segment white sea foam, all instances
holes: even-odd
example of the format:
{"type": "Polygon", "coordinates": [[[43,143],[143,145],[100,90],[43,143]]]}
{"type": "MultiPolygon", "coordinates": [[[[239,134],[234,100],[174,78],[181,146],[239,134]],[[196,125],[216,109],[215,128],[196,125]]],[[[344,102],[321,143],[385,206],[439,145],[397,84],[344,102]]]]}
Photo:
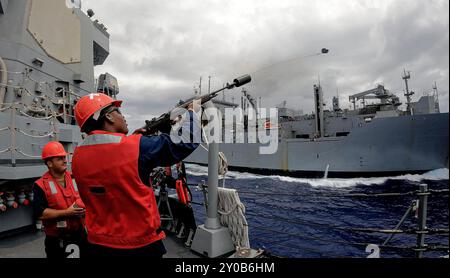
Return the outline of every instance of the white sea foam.
{"type": "MultiPolygon", "coordinates": [[[[414,182],[419,182],[423,180],[449,180],[449,169],[443,168],[427,172],[423,174],[409,174],[391,177],[358,178],[340,179],[342,178],[313,179],[301,178],[297,178],[286,176],[273,175],[269,176],[242,172],[231,171],[226,174],[226,178],[230,178],[238,180],[253,179],[272,179],[290,183],[304,183],[309,184],[314,187],[332,187],[341,188],[352,187],[358,185],[373,185],[382,184],[389,180],[406,180],[414,182]]],[[[192,164],[188,164],[186,167],[189,175],[198,176],[207,176],[208,172],[208,167],[192,164]]]]}

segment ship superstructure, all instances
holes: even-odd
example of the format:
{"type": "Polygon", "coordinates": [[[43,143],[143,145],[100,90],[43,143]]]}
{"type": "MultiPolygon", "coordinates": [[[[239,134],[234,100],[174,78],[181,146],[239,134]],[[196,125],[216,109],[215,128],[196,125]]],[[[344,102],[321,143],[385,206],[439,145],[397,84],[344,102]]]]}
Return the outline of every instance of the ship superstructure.
{"type": "MultiPolygon", "coordinates": [[[[33,223],[30,207],[25,205],[33,198],[31,189],[33,182],[45,172],[46,168],[40,157],[42,148],[47,142],[55,140],[60,141],[68,152],[72,153],[77,144],[81,141],[81,134],[73,116],[73,108],[77,100],[82,96],[96,91],[94,72],[94,66],[103,64],[109,53],[109,35],[105,26],[98,21],[92,19],[93,12],[83,13],[80,1],[42,0],[0,0],[0,196],[0,205],[4,211],[0,213],[0,232],[22,227],[33,223]]],[[[104,80],[114,83],[112,78],[102,78],[102,90],[112,87],[104,80]]],[[[119,91],[113,90],[114,96],[119,91]]]]}

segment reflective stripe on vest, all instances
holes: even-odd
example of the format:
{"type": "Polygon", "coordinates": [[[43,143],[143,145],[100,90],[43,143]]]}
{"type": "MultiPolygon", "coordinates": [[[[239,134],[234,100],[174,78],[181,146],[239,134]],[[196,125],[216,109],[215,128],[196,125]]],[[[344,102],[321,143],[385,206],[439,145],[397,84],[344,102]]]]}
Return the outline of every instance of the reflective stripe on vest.
{"type": "Polygon", "coordinates": [[[120,136],[108,134],[95,134],[88,136],[81,145],[82,146],[88,146],[101,144],[116,143],[120,143],[122,139],[122,137],[120,136]]]}
{"type": "Polygon", "coordinates": [[[57,194],[57,190],[53,181],[48,181],[48,183],[50,187],[51,193],[53,194],[57,194]]]}
{"type": "Polygon", "coordinates": [[[72,181],[73,187],[76,192],[78,192],[78,189],[75,179],[72,179],[72,181]]]}

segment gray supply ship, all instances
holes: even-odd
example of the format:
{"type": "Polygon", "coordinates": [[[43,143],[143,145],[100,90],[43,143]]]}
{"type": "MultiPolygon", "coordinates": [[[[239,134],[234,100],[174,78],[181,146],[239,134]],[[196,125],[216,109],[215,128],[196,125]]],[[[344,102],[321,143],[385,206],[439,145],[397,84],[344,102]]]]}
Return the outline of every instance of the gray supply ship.
{"type": "MultiPolygon", "coordinates": [[[[421,96],[417,102],[412,102],[411,97],[414,93],[408,89],[409,72],[405,71],[403,77],[406,87],[406,111],[401,111],[399,98],[380,85],[375,88],[349,96],[349,100],[353,105],[353,109],[340,109],[338,97],[333,97],[333,106],[331,110],[326,110],[321,85],[313,86],[314,102],[314,113],[309,115],[301,115],[296,111],[286,108],[285,104],[278,107],[278,126],[270,126],[270,119],[258,119],[260,128],[277,128],[279,136],[277,152],[270,154],[259,154],[261,143],[248,143],[246,116],[249,107],[257,111],[258,105],[254,98],[243,87],[242,91],[241,104],[244,117],[244,143],[221,143],[220,150],[226,157],[229,168],[242,171],[257,172],[265,174],[273,173],[304,177],[359,177],[390,176],[408,173],[423,173],[430,170],[448,167],[449,113],[440,113],[437,87],[435,83],[433,94],[421,96]],[[367,100],[374,100],[377,102],[368,104],[367,100]],[[357,102],[361,102],[360,108],[357,107],[357,102]]],[[[198,164],[206,164],[206,150],[199,148],[185,161],[198,164]]],[[[220,108],[235,108],[239,105],[222,100],[218,101],[213,100],[220,108]]],[[[236,134],[236,125],[227,127],[224,123],[224,129],[228,128],[236,134]]]]}
{"type": "MultiPolygon", "coordinates": [[[[60,141],[69,154],[68,163],[70,168],[71,156],[76,146],[82,142],[82,137],[74,118],[73,108],[79,98],[93,92],[105,93],[115,98],[119,92],[117,79],[107,73],[100,75],[96,83],[94,76],[94,66],[103,64],[109,54],[109,34],[103,24],[93,19],[94,13],[91,9],[85,14],[81,9],[81,2],[77,0],[0,0],[0,238],[35,226],[31,205],[33,198],[32,187],[34,182],[48,170],[40,158],[43,146],[50,141],[60,141]]],[[[248,239],[242,244],[237,243],[240,238],[233,236],[238,232],[239,236],[248,235],[244,226],[239,227],[226,225],[226,221],[219,218],[218,210],[225,205],[234,206],[222,200],[221,194],[227,195],[227,200],[233,200],[242,206],[234,191],[217,190],[217,182],[213,184],[218,171],[213,169],[208,186],[204,184],[201,190],[208,196],[207,220],[205,225],[196,226],[191,204],[181,203],[176,194],[169,194],[165,189],[164,182],[160,180],[160,185],[154,184],[162,219],[162,225],[168,236],[165,241],[169,257],[214,257],[226,255],[241,257],[253,257],[262,255],[262,251],[249,249],[248,239]]],[[[33,237],[40,245],[35,255],[43,256],[43,232],[39,231],[33,237]]],[[[0,256],[16,256],[7,252],[0,251],[0,256]]],[[[243,216],[241,209],[232,210],[239,213],[243,216]]],[[[41,224],[37,223],[38,229],[42,229],[41,224]]]]}

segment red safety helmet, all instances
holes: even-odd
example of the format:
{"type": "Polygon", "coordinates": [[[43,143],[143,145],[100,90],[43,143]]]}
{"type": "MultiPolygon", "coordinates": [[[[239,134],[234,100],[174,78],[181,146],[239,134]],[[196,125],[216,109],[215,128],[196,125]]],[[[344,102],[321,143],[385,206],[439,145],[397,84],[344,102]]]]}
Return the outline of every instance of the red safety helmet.
{"type": "Polygon", "coordinates": [[[67,154],[63,146],[60,142],[54,141],[52,141],[48,143],[43,147],[42,156],[41,156],[43,160],[47,159],[48,158],[55,157],[66,156],[67,154]]]}
{"type": "Polygon", "coordinates": [[[116,107],[120,107],[122,102],[121,100],[116,100],[105,94],[101,93],[93,93],[82,97],[77,103],[74,108],[75,118],[81,130],[83,130],[83,126],[88,119],[95,113],[100,111],[104,108],[112,104],[116,106],[116,107]]]}

